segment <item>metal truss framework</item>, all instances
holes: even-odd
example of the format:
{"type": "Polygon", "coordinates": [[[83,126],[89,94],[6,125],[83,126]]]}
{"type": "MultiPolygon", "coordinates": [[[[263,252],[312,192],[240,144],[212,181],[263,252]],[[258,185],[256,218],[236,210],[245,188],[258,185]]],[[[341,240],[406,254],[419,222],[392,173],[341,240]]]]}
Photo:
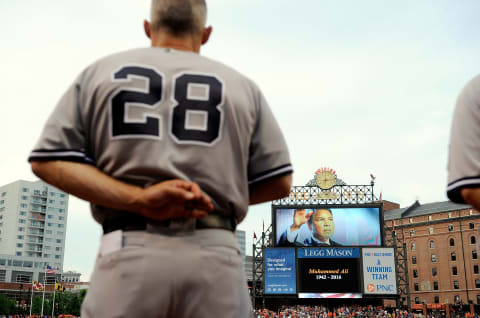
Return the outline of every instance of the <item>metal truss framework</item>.
{"type": "Polygon", "coordinates": [[[397,307],[406,307],[411,308],[411,303],[409,285],[408,271],[407,250],[406,245],[404,242],[403,237],[398,236],[395,230],[392,229],[392,227],[385,227],[385,245],[389,247],[393,247],[394,249],[396,263],[397,281],[397,292],[399,296],[397,299],[397,307]]]}
{"type": "Polygon", "coordinates": [[[299,205],[335,204],[333,205],[342,204],[365,204],[377,202],[377,199],[374,194],[373,189],[374,184],[373,183],[369,185],[337,185],[327,190],[323,190],[316,186],[296,186],[292,188],[288,197],[273,201],[272,206],[299,205]]]}
{"type": "Polygon", "coordinates": [[[254,241],[253,248],[253,277],[252,290],[253,306],[255,309],[257,298],[261,298],[262,302],[262,307],[265,308],[264,287],[264,271],[263,266],[264,258],[264,250],[269,247],[273,247],[273,239],[272,224],[267,229],[267,230],[262,232],[261,236],[258,240],[254,241]]]}

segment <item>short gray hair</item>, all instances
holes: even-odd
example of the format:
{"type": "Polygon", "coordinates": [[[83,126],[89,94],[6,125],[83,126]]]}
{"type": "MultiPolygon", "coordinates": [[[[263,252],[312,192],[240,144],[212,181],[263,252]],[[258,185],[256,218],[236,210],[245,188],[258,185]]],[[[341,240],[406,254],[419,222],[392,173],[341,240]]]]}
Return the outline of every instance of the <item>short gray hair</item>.
{"type": "Polygon", "coordinates": [[[151,21],[152,29],[157,30],[164,28],[170,33],[174,35],[182,35],[191,33],[193,34],[200,33],[203,29],[206,23],[206,5],[205,0],[152,0],[151,9],[151,21]]]}

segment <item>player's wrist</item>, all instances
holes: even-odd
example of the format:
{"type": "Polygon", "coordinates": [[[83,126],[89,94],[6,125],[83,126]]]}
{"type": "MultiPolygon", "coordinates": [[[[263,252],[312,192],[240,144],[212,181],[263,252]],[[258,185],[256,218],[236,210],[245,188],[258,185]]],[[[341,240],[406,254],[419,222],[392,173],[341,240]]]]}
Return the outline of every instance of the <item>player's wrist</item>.
{"type": "Polygon", "coordinates": [[[128,211],[132,211],[140,214],[144,216],[145,216],[146,211],[148,206],[147,201],[145,197],[145,193],[143,188],[137,187],[132,187],[132,189],[130,189],[129,194],[127,201],[128,211]]]}

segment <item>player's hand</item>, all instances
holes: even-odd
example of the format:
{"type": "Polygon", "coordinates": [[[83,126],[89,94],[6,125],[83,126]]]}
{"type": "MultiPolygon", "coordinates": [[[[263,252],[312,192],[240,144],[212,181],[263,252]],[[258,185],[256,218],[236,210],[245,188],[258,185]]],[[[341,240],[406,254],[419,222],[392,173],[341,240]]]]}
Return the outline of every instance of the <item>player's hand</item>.
{"type": "Polygon", "coordinates": [[[206,216],[209,212],[213,210],[213,205],[209,197],[201,191],[200,187],[196,183],[182,180],[169,180],[153,185],[142,190],[140,201],[141,203],[139,211],[145,217],[158,220],[163,220],[173,218],[201,218],[206,216]]]}
{"type": "Polygon", "coordinates": [[[293,217],[293,223],[291,227],[291,230],[294,231],[300,229],[301,226],[306,223],[311,216],[313,212],[306,213],[306,210],[304,209],[300,210],[296,210],[293,217]]]}

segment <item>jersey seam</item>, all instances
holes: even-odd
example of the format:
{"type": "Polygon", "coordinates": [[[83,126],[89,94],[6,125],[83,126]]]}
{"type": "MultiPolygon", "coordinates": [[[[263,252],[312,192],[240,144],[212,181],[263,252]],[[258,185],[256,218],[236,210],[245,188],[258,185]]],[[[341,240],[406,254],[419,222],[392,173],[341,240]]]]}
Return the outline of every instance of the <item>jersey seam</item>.
{"type": "Polygon", "coordinates": [[[249,186],[257,182],[269,180],[275,177],[279,177],[280,173],[282,175],[289,174],[293,172],[293,169],[291,164],[286,164],[263,172],[255,175],[255,177],[251,178],[248,183],[249,183],[249,186]]]}

